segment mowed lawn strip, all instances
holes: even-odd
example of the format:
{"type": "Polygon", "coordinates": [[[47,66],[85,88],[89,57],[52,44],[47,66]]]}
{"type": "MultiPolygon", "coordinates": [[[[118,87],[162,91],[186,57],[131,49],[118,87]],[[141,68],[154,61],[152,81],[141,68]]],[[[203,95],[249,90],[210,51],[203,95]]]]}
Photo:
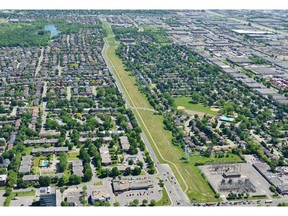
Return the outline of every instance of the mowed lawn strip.
{"type": "Polygon", "coordinates": [[[12,198],[18,197],[29,196],[35,196],[35,190],[30,190],[32,191],[25,191],[13,192],[12,194],[12,198]]]}
{"type": "MultiPolygon", "coordinates": [[[[124,69],[122,62],[119,58],[115,53],[116,47],[109,47],[107,50],[107,55],[112,64],[111,66],[113,67],[114,71],[117,70],[117,72],[116,72],[121,79],[123,83],[134,103],[136,107],[148,108],[152,108],[149,104],[149,103],[145,96],[139,91],[137,86],[136,85],[136,81],[134,76],[128,75],[131,73],[127,73],[124,69]]],[[[131,101],[129,97],[126,98],[130,101],[131,106],[131,101]]],[[[122,83],[120,81],[121,86],[123,87],[122,83]]],[[[124,87],[123,90],[125,91],[124,87]]]]}
{"type": "Polygon", "coordinates": [[[164,188],[166,187],[163,187],[162,194],[162,198],[158,201],[156,202],[156,206],[167,206],[171,205],[171,202],[166,189],[164,188]]]}
{"type": "MultiPolygon", "coordinates": [[[[214,198],[214,193],[207,182],[202,176],[200,170],[194,164],[196,163],[193,160],[188,163],[184,163],[180,160],[184,155],[183,150],[178,147],[171,144],[172,137],[171,133],[165,130],[162,122],[163,116],[155,115],[149,111],[139,110],[139,112],[147,127],[151,135],[156,143],[158,148],[161,152],[162,156],[166,159],[174,163],[178,168],[186,182],[188,186],[187,194],[191,201],[196,202],[213,202],[219,200],[214,198]]],[[[180,176],[178,172],[173,165],[169,164],[182,189],[185,190],[185,185],[180,176]]],[[[149,136],[146,136],[151,144],[154,151],[161,164],[166,162],[162,160],[154,144],[149,136]]],[[[145,133],[145,128],[140,121],[140,123],[145,133]]]]}
{"type": "Polygon", "coordinates": [[[200,104],[193,104],[188,102],[192,101],[190,97],[181,97],[179,98],[174,98],[175,103],[176,107],[179,106],[183,106],[187,110],[202,112],[207,114],[216,115],[218,114],[218,112],[212,111],[211,112],[210,107],[206,107],[200,104]]]}

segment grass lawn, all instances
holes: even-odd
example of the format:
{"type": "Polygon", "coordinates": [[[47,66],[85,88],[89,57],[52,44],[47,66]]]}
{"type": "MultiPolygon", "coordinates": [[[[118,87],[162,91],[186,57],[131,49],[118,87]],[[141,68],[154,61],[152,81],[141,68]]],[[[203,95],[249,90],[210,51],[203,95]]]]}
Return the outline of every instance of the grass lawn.
{"type": "Polygon", "coordinates": [[[216,115],[218,114],[218,112],[212,111],[211,112],[210,107],[206,107],[200,104],[194,104],[190,103],[191,99],[190,97],[182,97],[178,98],[174,98],[175,104],[177,108],[177,106],[181,106],[186,107],[184,108],[188,110],[202,112],[207,114],[216,115]]]}
{"type": "Polygon", "coordinates": [[[12,195],[12,199],[16,197],[31,196],[35,196],[35,190],[30,190],[32,191],[27,191],[17,192],[13,192],[12,195]]]}
{"type": "Polygon", "coordinates": [[[38,173],[37,169],[39,166],[39,161],[42,159],[46,159],[47,157],[43,155],[42,155],[38,157],[34,157],[33,160],[33,164],[32,171],[34,174],[38,173]]]}
{"type": "Polygon", "coordinates": [[[93,184],[95,186],[102,186],[103,185],[103,181],[100,181],[93,184]]]}
{"type": "Polygon", "coordinates": [[[79,151],[69,151],[67,155],[67,159],[70,160],[74,160],[78,159],[79,153],[79,151]]]}
{"type": "Polygon", "coordinates": [[[162,194],[162,198],[158,201],[156,202],[156,206],[167,206],[171,205],[171,202],[167,192],[165,188],[166,187],[163,187],[162,194]]]}
{"type": "Polygon", "coordinates": [[[237,155],[231,154],[230,153],[228,157],[217,158],[213,157],[208,158],[203,156],[191,156],[190,158],[190,162],[194,163],[193,164],[197,163],[208,164],[215,162],[220,163],[228,163],[226,162],[232,163],[236,163],[243,162],[243,160],[237,155]]]}
{"type": "MultiPolygon", "coordinates": [[[[133,110],[134,113],[139,122],[142,129],[146,135],[154,150],[157,157],[161,163],[167,163],[166,161],[162,160],[156,146],[158,148],[164,158],[175,164],[179,171],[170,163],[169,164],[175,176],[183,189],[185,190],[186,186],[179,173],[180,172],[184,179],[188,187],[186,192],[192,202],[216,202],[221,200],[214,198],[214,193],[207,182],[201,175],[200,171],[191,160],[189,163],[184,163],[179,160],[184,156],[183,150],[171,144],[172,137],[171,132],[164,130],[163,117],[159,115],[154,115],[152,111],[138,110],[133,110]],[[154,143],[148,134],[150,133],[154,141],[154,143]],[[144,122],[146,127],[145,128],[143,122],[144,122]]],[[[116,47],[110,47],[107,51],[107,56],[114,67],[115,74],[122,79],[121,85],[126,87],[124,89],[126,95],[129,94],[132,99],[135,106],[140,107],[151,108],[147,99],[138,89],[136,85],[135,77],[129,75],[124,69],[122,62],[115,53],[116,47]]],[[[108,29],[108,37],[111,31],[108,29]]],[[[131,98],[127,97],[130,102],[131,102],[131,98]]],[[[107,28],[105,24],[103,28],[107,28]]]]}
{"type": "Polygon", "coordinates": [[[230,199],[227,201],[235,201],[250,200],[260,200],[267,199],[267,196],[259,196],[255,195],[257,196],[252,196],[247,198],[237,199],[230,199]]]}
{"type": "Polygon", "coordinates": [[[25,147],[25,150],[24,151],[26,155],[30,155],[32,151],[33,147],[25,147]]]}

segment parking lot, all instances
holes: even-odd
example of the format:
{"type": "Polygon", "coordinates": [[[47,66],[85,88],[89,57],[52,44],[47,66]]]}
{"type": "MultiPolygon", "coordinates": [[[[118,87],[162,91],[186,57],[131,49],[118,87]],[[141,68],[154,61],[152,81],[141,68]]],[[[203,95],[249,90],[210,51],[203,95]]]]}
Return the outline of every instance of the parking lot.
{"type": "Polygon", "coordinates": [[[156,201],[161,199],[162,197],[162,188],[158,188],[158,187],[156,188],[150,188],[147,190],[136,190],[124,192],[116,196],[116,198],[122,206],[127,205],[129,205],[129,202],[133,201],[134,199],[138,199],[139,201],[140,206],[145,198],[149,203],[152,199],[156,200],[156,201]]]}
{"type": "Polygon", "coordinates": [[[30,206],[32,203],[34,199],[35,201],[39,200],[39,197],[33,196],[24,196],[22,197],[18,197],[17,201],[15,198],[14,200],[12,199],[10,203],[10,206],[30,206]]]}

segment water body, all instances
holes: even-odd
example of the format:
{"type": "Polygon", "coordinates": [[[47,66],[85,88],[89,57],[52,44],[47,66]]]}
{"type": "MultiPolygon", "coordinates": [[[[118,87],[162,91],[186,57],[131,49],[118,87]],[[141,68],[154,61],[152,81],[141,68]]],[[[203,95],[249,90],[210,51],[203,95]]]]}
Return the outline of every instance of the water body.
{"type": "Polygon", "coordinates": [[[57,35],[61,32],[59,31],[58,31],[56,27],[54,26],[56,25],[50,24],[49,25],[45,25],[44,28],[46,31],[50,31],[51,35],[50,33],[50,38],[52,38],[52,37],[57,35]]]}

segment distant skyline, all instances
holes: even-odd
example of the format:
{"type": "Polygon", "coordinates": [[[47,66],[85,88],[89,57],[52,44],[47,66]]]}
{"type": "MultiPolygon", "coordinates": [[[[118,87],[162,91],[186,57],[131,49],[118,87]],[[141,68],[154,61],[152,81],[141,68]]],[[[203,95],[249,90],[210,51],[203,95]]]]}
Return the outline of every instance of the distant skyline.
{"type": "Polygon", "coordinates": [[[63,0],[43,0],[39,1],[31,0],[11,0],[9,1],[1,2],[0,9],[288,9],[288,2],[281,0],[243,0],[239,1],[227,0],[176,0],[165,0],[165,5],[162,0],[154,1],[156,0],[144,0],[140,1],[122,0],[121,1],[117,0],[93,1],[85,0],[87,1],[75,0],[71,1],[63,0]]]}

